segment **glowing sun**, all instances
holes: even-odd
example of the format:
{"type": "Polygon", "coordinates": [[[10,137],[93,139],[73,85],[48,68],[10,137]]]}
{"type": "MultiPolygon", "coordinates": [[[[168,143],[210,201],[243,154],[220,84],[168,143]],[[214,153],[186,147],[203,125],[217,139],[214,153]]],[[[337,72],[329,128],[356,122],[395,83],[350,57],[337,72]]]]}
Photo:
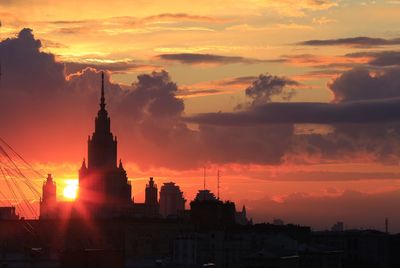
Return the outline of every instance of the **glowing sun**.
{"type": "Polygon", "coordinates": [[[78,190],[78,181],[76,180],[68,180],[66,181],[66,185],[64,188],[63,192],[63,196],[67,199],[73,200],[76,199],[78,190]]]}

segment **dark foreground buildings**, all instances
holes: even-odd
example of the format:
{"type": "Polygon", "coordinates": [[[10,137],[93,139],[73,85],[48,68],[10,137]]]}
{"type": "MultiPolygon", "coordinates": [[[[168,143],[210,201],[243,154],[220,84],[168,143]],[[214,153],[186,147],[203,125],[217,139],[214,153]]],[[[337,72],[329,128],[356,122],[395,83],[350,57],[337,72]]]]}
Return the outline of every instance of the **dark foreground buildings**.
{"type": "Polygon", "coordinates": [[[145,203],[135,203],[131,195],[131,187],[121,161],[117,162],[117,140],[110,131],[110,119],[107,112],[104,96],[104,84],[102,80],[100,107],[95,122],[95,131],[88,141],[88,153],[87,162],[84,160],[79,171],[79,198],[74,202],[58,202],[56,196],[57,187],[50,174],[43,186],[43,195],[40,205],[40,220],[20,220],[13,207],[0,208],[0,267],[180,267],[185,268],[212,267],[265,268],[289,268],[399,267],[400,236],[371,231],[343,231],[339,228],[334,232],[312,232],[310,228],[293,225],[252,224],[247,218],[245,207],[238,213],[233,202],[219,200],[208,190],[200,190],[194,200],[190,202],[190,210],[185,209],[186,201],[180,188],[172,182],[162,185],[158,196],[158,188],[153,178],[150,178],[145,190],[145,203]]]}

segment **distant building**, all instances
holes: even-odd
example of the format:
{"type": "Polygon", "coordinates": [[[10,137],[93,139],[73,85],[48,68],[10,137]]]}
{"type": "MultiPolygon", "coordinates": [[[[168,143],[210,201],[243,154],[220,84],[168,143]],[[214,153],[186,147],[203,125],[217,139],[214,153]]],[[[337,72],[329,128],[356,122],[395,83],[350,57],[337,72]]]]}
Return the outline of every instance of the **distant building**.
{"type": "Polygon", "coordinates": [[[336,232],[343,232],[344,230],[344,223],[342,222],[338,222],[336,223],[331,227],[331,231],[336,232]]]}
{"type": "Polygon", "coordinates": [[[154,182],[153,176],[152,178],[151,176],[147,185],[146,184],[145,195],[145,204],[148,216],[155,216],[159,214],[158,192],[157,186],[154,182]]]}
{"type": "Polygon", "coordinates": [[[223,202],[217,199],[213,193],[208,190],[200,190],[196,196],[196,197],[190,204],[191,209],[190,212],[190,218],[193,223],[205,225],[212,224],[235,224],[235,216],[236,212],[234,203],[229,201],[223,202]]]}
{"type": "Polygon", "coordinates": [[[280,226],[284,225],[284,221],[282,219],[274,218],[273,221],[273,225],[277,225],[280,226]]]}
{"type": "Polygon", "coordinates": [[[181,211],[184,211],[186,201],[183,196],[183,192],[180,190],[179,186],[175,185],[175,183],[171,182],[167,183],[163,183],[165,184],[161,187],[160,194],[160,213],[163,217],[178,216],[181,211]]]}
{"type": "Polygon", "coordinates": [[[57,186],[53,179],[52,175],[50,173],[43,185],[43,191],[42,198],[40,202],[40,214],[39,219],[51,219],[64,218],[77,217],[75,209],[75,202],[67,202],[57,201],[57,186]]]}
{"type": "Polygon", "coordinates": [[[15,207],[11,206],[12,207],[0,207],[0,220],[14,220],[19,219],[19,217],[16,213],[15,207]]]}
{"type": "Polygon", "coordinates": [[[48,176],[42,188],[43,189],[42,193],[42,198],[40,204],[40,218],[50,218],[54,216],[57,211],[56,189],[56,185],[53,179],[51,174],[48,174],[48,176]]]}
{"type": "Polygon", "coordinates": [[[247,214],[245,206],[243,206],[242,211],[236,211],[235,214],[235,222],[238,224],[245,225],[250,223],[250,222],[247,218],[247,214]]]}
{"type": "Polygon", "coordinates": [[[158,191],[157,186],[154,181],[153,177],[150,177],[149,182],[146,186],[145,193],[145,202],[143,203],[134,203],[133,206],[133,213],[135,217],[155,218],[159,217],[160,214],[159,210],[158,195],[158,191]]]}

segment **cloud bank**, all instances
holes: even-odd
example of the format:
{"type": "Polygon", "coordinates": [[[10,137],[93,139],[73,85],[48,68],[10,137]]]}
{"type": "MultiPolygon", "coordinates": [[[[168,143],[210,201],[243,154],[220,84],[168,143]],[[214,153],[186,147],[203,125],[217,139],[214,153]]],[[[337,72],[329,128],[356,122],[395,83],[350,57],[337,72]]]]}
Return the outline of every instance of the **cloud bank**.
{"type": "MultiPolygon", "coordinates": [[[[244,91],[250,102],[243,105],[239,111],[234,113],[213,113],[190,116],[185,115],[185,103],[179,96],[182,91],[165,70],[139,75],[131,85],[123,85],[113,82],[106,72],[107,104],[112,120],[112,131],[119,136],[120,154],[128,161],[137,163],[141,168],[160,167],[179,170],[197,168],[209,163],[218,164],[249,164],[278,165],[287,161],[306,162],[311,158],[320,161],[370,159],[387,163],[398,162],[399,134],[399,71],[395,68],[376,73],[363,69],[353,69],[345,72],[328,85],[335,99],[333,103],[316,103],[274,102],[275,97],[285,98],[287,90],[300,84],[292,79],[266,74],[255,77],[246,76],[231,81],[237,83],[253,81],[244,91]],[[306,135],[295,133],[295,125],[301,123],[329,124],[334,128],[330,133],[306,135]],[[196,123],[195,129],[187,122],[196,123]]],[[[32,30],[24,29],[16,37],[0,41],[0,55],[3,65],[3,74],[0,91],[0,120],[5,123],[0,125],[2,136],[31,159],[37,161],[79,161],[85,154],[85,136],[93,130],[93,120],[97,110],[100,84],[99,70],[88,67],[66,75],[65,64],[57,61],[53,55],[41,51],[41,42],[33,37],[32,30]]]]}

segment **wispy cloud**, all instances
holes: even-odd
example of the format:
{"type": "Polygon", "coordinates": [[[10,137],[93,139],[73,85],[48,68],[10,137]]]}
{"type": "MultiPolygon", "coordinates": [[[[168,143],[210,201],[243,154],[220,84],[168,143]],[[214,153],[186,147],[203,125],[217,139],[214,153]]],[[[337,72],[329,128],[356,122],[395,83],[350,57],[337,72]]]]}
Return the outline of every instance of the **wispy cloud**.
{"type": "Polygon", "coordinates": [[[238,56],[227,56],[212,54],[185,53],[176,53],[174,54],[161,54],[157,56],[157,58],[168,61],[174,61],[186,64],[225,64],[242,63],[246,63],[250,64],[266,62],[280,62],[284,60],[279,59],[265,60],[249,58],[238,56]]]}
{"type": "Polygon", "coordinates": [[[400,45],[400,38],[388,39],[380,38],[364,37],[360,37],[342,38],[336,39],[314,40],[309,40],[298,43],[299,45],[312,46],[341,46],[364,47],[385,46],[400,45]]]}

